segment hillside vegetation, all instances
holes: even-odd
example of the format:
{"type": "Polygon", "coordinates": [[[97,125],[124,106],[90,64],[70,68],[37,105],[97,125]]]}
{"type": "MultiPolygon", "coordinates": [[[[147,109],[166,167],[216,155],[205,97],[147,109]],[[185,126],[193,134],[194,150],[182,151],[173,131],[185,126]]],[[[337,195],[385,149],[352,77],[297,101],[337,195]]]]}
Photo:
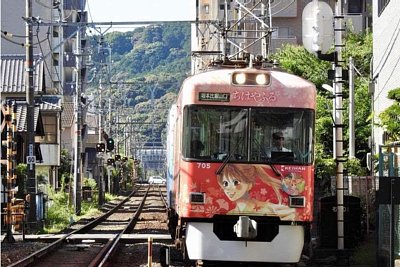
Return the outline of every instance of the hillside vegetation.
{"type": "MultiPolygon", "coordinates": [[[[184,23],[141,27],[129,32],[112,32],[104,35],[104,39],[94,35],[91,41],[92,47],[96,47],[93,57],[93,62],[96,62],[98,73],[92,84],[97,86],[101,80],[104,91],[103,96],[104,101],[103,106],[108,107],[108,98],[112,99],[113,126],[120,115],[119,122],[138,122],[132,124],[133,130],[140,140],[145,144],[157,143],[162,142],[169,107],[174,100],[182,82],[190,74],[190,24],[184,23]],[[110,50],[112,63],[109,67],[110,57],[110,50]]],[[[97,87],[88,88],[88,92],[96,96],[100,93],[97,87]]],[[[118,129],[113,129],[114,133],[118,129]]]]}

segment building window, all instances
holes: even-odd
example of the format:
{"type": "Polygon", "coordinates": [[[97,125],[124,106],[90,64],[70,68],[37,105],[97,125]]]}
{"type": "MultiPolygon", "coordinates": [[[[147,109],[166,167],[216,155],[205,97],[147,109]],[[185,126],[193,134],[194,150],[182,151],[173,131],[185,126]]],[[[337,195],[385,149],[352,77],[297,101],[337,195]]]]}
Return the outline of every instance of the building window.
{"type": "Polygon", "coordinates": [[[363,1],[361,0],[353,0],[348,2],[348,13],[351,14],[358,14],[363,12],[363,1]]]}
{"type": "Polygon", "coordinates": [[[384,10],[390,1],[391,0],[378,0],[378,16],[382,15],[381,14],[384,10]]]}
{"type": "Polygon", "coordinates": [[[204,10],[205,14],[209,14],[209,5],[207,4],[204,5],[204,10]]]}
{"type": "Polygon", "coordinates": [[[274,30],[272,34],[272,38],[276,39],[279,38],[288,38],[294,35],[291,34],[292,32],[291,28],[287,27],[280,27],[278,28],[274,28],[274,30]]]}
{"type": "Polygon", "coordinates": [[[53,144],[57,143],[57,117],[55,116],[42,116],[43,125],[45,133],[45,136],[41,137],[41,143],[53,144]]]}

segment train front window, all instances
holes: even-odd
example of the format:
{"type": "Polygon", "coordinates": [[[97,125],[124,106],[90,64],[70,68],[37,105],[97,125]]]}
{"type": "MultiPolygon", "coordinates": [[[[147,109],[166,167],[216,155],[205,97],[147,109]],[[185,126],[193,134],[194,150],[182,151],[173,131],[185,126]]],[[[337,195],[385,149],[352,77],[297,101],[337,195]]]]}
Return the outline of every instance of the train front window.
{"type": "Polygon", "coordinates": [[[314,112],[310,110],[300,109],[283,109],[276,108],[272,109],[258,108],[254,108],[251,113],[250,141],[251,145],[251,161],[260,161],[288,163],[290,162],[304,164],[313,162],[313,146],[314,112]]]}
{"type": "Polygon", "coordinates": [[[229,157],[229,161],[244,162],[253,162],[308,164],[313,161],[313,144],[314,114],[313,110],[298,109],[264,108],[246,108],[221,106],[197,106],[193,105],[185,108],[183,134],[183,156],[188,159],[214,161],[222,161],[229,157]]]}
{"type": "Polygon", "coordinates": [[[184,157],[197,159],[224,160],[227,156],[232,161],[240,161],[247,160],[248,146],[247,148],[248,122],[248,109],[229,107],[201,106],[191,106],[186,109],[184,123],[184,144],[183,149],[184,157]]]}

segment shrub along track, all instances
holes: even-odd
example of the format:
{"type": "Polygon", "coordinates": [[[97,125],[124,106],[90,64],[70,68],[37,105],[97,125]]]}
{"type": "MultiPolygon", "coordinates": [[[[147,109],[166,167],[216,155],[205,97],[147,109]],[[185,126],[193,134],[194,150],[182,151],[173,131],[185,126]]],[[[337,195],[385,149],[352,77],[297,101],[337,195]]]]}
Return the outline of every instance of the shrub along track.
{"type": "Polygon", "coordinates": [[[108,212],[96,219],[82,226],[80,223],[75,224],[72,231],[53,242],[48,246],[32,254],[26,258],[8,266],[11,266],[119,266],[139,266],[147,263],[147,239],[149,235],[153,236],[155,240],[160,239],[166,244],[171,243],[171,241],[167,234],[166,217],[166,209],[164,197],[165,191],[165,187],[149,185],[134,189],[128,197],[111,208],[108,212]]]}

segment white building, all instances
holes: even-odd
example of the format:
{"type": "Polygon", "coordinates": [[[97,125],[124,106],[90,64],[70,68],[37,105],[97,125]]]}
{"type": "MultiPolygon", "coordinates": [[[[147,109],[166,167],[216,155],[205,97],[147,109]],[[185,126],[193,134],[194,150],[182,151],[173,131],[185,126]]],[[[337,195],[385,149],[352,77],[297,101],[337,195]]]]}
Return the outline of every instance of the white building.
{"type": "MultiPolygon", "coordinates": [[[[394,103],[393,101],[387,98],[389,91],[400,87],[400,5],[398,0],[374,0],[373,11],[373,60],[372,64],[373,92],[373,98],[374,122],[379,123],[378,115],[394,103]]],[[[378,152],[379,145],[384,144],[387,140],[387,136],[383,128],[374,127],[374,137],[375,151],[378,152]]]]}

